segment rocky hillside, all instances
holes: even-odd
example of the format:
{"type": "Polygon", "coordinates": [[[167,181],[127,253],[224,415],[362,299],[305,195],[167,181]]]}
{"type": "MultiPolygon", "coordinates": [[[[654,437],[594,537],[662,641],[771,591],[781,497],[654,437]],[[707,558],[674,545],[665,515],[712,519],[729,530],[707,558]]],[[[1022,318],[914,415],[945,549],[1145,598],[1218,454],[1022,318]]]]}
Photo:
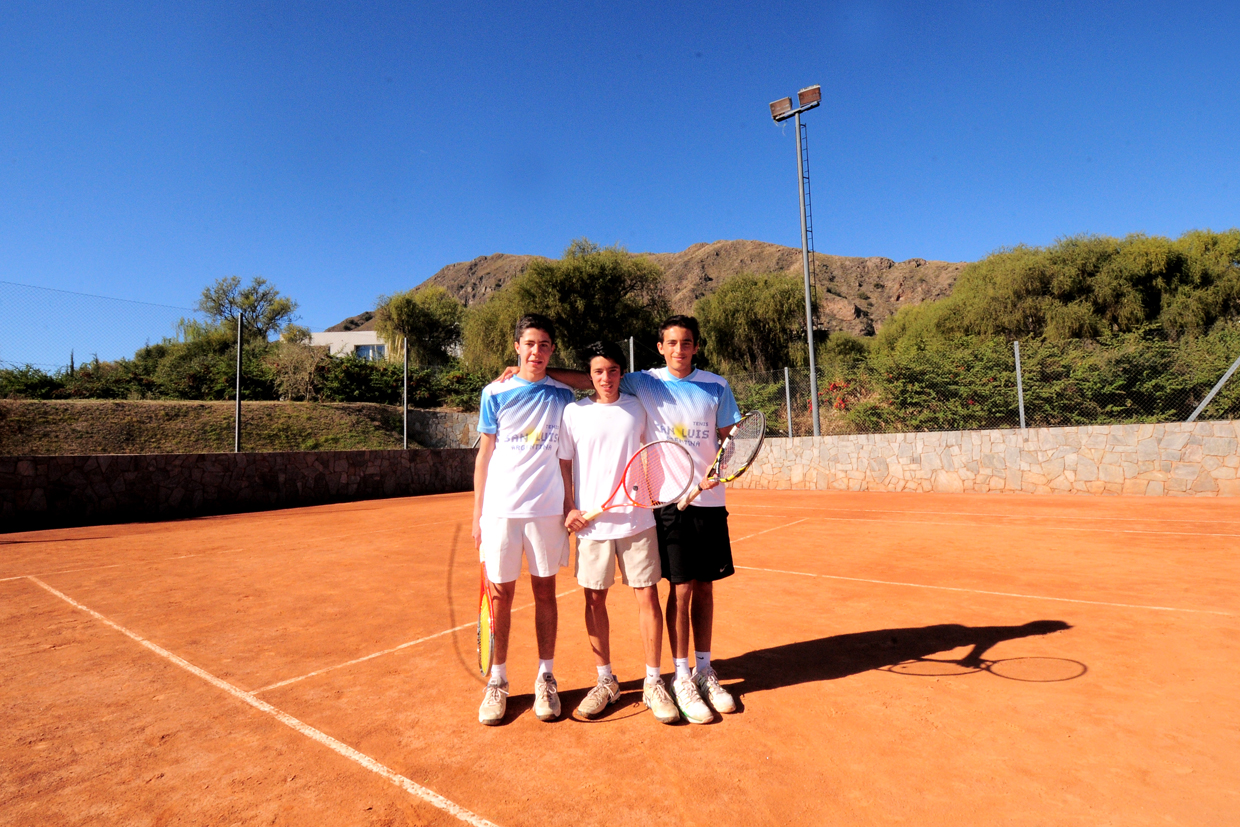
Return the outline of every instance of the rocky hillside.
{"type": "MultiPolygon", "coordinates": [[[[869,335],[900,307],[944,297],[950,292],[964,264],[913,259],[898,263],[883,257],[847,257],[816,254],[815,280],[821,297],[817,321],[818,327],[869,335]]],[[[697,299],[710,293],[730,277],[739,273],[802,272],[801,250],[759,241],[732,240],[696,244],[679,253],[646,253],[664,270],[664,289],[674,312],[689,313],[697,299]]],[[[524,271],[534,256],[499,253],[445,266],[425,283],[444,287],[468,306],[482,300],[524,271]]],[[[367,312],[344,320],[330,330],[367,329],[373,324],[367,312]]]]}

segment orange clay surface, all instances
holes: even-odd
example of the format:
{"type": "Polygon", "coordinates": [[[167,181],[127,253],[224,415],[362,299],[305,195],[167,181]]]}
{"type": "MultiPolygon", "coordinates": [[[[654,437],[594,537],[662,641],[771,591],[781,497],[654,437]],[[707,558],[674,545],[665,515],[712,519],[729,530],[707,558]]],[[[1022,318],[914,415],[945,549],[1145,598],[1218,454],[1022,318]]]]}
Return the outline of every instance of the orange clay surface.
{"type": "MultiPolygon", "coordinates": [[[[505,725],[486,729],[475,722],[482,689],[474,652],[478,565],[469,537],[470,494],[430,496],[173,522],[0,535],[0,825],[106,824],[311,824],[686,825],[1029,824],[1202,825],[1240,822],[1240,502],[1226,500],[745,491],[728,493],[737,575],[718,584],[714,661],[722,682],[740,696],[740,711],[708,725],[659,725],[639,701],[643,666],[632,594],[619,584],[611,595],[613,661],[625,692],[602,720],[541,723],[530,712],[536,660],[528,579],[519,582],[509,666],[513,690],[505,725]]],[[[582,620],[584,598],[567,568],[562,574],[556,670],[567,712],[579,702],[596,675],[582,620]]]]}

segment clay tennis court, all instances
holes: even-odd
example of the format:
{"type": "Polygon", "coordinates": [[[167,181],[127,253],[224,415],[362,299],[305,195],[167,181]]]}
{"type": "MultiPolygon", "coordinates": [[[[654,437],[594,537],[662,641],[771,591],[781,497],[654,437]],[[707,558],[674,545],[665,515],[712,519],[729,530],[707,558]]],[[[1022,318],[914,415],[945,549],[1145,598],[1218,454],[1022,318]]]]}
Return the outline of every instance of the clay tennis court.
{"type": "MultiPolygon", "coordinates": [[[[478,567],[469,537],[470,494],[441,495],[162,523],[0,535],[0,824],[491,824],[555,826],[575,824],[1219,824],[1240,813],[1240,729],[1235,726],[1235,692],[1240,680],[1240,512],[1230,500],[737,491],[728,494],[738,575],[718,585],[714,662],[720,677],[741,698],[741,712],[706,726],[660,726],[640,703],[642,660],[632,596],[619,585],[611,595],[613,661],[626,693],[598,722],[539,723],[531,713],[535,660],[528,580],[519,585],[509,669],[513,692],[505,725],[486,729],[475,722],[483,684],[474,662],[478,567]]],[[[595,676],[581,617],[584,600],[569,571],[562,575],[557,673],[566,710],[576,706],[595,676]]]]}

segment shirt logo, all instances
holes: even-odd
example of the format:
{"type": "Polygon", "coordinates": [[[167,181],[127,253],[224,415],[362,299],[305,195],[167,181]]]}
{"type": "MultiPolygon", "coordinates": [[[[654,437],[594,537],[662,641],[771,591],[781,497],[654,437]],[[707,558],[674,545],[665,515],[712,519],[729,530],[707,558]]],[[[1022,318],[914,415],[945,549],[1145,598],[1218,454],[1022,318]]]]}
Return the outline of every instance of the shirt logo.
{"type": "Polygon", "coordinates": [[[510,433],[503,437],[500,441],[510,449],[522,452],[552,450],[558,439],[558,426],[550,425],[541,425],[510,433]]]}

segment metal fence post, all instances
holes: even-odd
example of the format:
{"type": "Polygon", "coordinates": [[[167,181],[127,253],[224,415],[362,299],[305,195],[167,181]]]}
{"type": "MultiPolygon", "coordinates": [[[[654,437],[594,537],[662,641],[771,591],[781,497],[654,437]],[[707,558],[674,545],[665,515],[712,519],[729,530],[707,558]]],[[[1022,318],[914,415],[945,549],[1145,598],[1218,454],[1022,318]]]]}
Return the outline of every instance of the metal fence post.
{"type": "Polygon", "coordinates": [[[1015,339],[1013,343],[1014,347],[1017,387],[1020,428],[1024,430],[1026,426],[1023,392],[1022,375],[1020,359],[1019,342],[1015,339]]]}
{"type": "Polygon", "coordinates": [[[631,373],[635,371],[635,349],[634,336],[629,336],[629,372],[631,373]]]}
{"type": "Polygon", "coordinates": [[[241,388],[242,366],[242,314],[239,310],[237,317],[237,324],[238,328],[237,343],[235,420],[234,435],[234,452],[240,452],[241,436],[241,388]]]}
{"type": "Polygon", "coordinates": [[[403,392],[402,397],[403,419],[403,449],[408,451],[408,369],[409,365],[407,337],[403,337],[403,392]]]}
{"type": "Polygon", "coordinates": [[[1223,376],[1215,385],[1195,410],[1191,413],[1186,422],[1194,422],[1236,371],[1240,364],[1240,356],[1232,364],[1223,376]]]}
{"type": "Polygon", "coordinates": [[[792,408],[790,384],[790,372],[788,367],[785,367],[784,371],[786,398],[786,405],[788,425],[788,434],[789,438],[793,438],[793,427],[792,408]]]}

